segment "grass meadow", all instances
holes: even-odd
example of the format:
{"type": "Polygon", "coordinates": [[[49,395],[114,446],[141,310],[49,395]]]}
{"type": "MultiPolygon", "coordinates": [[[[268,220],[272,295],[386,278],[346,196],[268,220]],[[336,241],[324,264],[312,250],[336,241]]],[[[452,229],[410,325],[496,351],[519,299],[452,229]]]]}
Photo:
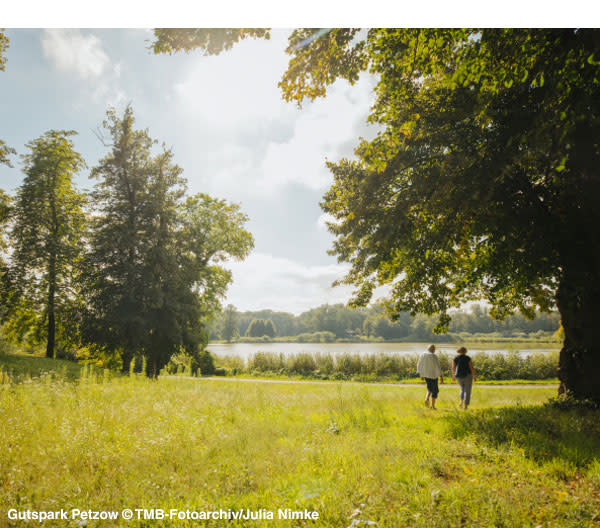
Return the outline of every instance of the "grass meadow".
{"type": "Polygon", "coordinates": [[[75,382],[48,375],[15,383],[3,374],[0,395],[0,526],[22,526],[24,521],[8,521],[8,508],[47,510],[67,509],[118,510],[125,508],[150,508],[202,510],[304,508],[319,512],[320,520],[208,521],[45,521],[44,526],[226,526],[428,527],[575,527],[600,526],[600,416],[598,410],[560,409],[547,403],[555,388],[474,388],[472,407],[466,412],[457,410],[457,387],[442,385],[437,412],[423,406],[424,387],[344,384],[278,384],[164,377],[155,382],[139,377],[109,377],[88,371],[75,382]]]}

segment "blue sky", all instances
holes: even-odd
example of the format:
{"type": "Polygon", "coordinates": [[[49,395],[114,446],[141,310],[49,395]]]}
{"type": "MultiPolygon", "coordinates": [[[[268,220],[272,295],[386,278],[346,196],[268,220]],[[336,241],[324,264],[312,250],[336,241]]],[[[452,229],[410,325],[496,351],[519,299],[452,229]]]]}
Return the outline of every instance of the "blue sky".
{"type": "MultiPolygon", "coordinates": [[[[371,137],[375,132],[365,124],[371,101],[373,79],[364,76],[354,87],[340,81],[333,86],[326,99],[304,104],[302,109],[283,101],[276,85],[287,65],[285,50],[289,30],[275,30],[270,41],[245,41],[218,57],[205,57],[199,53],[154,56],[146,49],[154,34],[144,29],[34,30],[7,29],[10,44],[5,72],[0,72],[0,137],[22,154],[26,143],[50,129],[76,129],[75,146],[92,168],[107,151],[95,135],[110,104],[121,110],[131,102],[139,128],[148,128],[151,136],[171,148],[188,181],[189,193],[203,192],[238,203],[250,218],[247,226],[255,238],[255,250],[245,262],[228,264],[235,276],[226,301],[241,310],[269,308],[297,313],[321,304],[347,301],[350,291],[347,287],[330,288],[331,282],[343,275],[345,267],[326,253],[333,239],[324,227],[319,201],[333,180],[324,162],[351,156],[360,136],[371,137]]],[[[16,157],[13,169],[0,166],[0,187],[13,193],[22,181],[21,163],[16,157]]],[[[77,180],[78,187],[90,190],[89,168],[77,180]]]]}

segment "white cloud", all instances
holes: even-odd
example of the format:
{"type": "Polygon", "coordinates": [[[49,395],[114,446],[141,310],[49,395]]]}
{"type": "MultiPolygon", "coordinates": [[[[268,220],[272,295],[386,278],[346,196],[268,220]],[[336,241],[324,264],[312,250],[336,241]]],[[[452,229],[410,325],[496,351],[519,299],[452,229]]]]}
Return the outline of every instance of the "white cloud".
{"type": "Polygon", "coordinates": [[[281,187],[291,184],[299,185],[314,191],[321,191],[331,183],[331,174],[325,164],[326,157],[334,162],[343,156],[350,156],[358,141],[357,135],[365,130],[364,124],[372,101],[373,80],[366,75],[352,87],[345,81],[338,81],[329,89],[327,97],[313,102],[306,101],[302,109],[283,101],[278,84],[290,58],[284,52],[288,33],[280,31],[274,33],[271,41],[243,41],[226,53],[211,57],[196,55],[184,78],[174,84],[173,95],[178,104],[179,121],[189,141],[200,147],[197,154],[204,160],[203,171],[209,177],[203,182],[212,193],[228,194],[233,187],[239,192],[266,195],[277,194],[281,187]]]}
{"type": "Polygon", "coordinates": [[[277,82],[286,68],[288,59],[284,52],[286,35],[282,33],[276,33],[271,41],[249,40],[239,43],[231,50],[216,56],[204,56],[197,52],[192,68],[188,72],[187,78],[174,85],[174,91],[184,109],[196,122],[199,120],[215,127],[217,132],[231,131],[232,128],[246,128],[251,129],[261,125],[267,120],[281,119],[295,110],[292,104],[287,107],[282,102],[277,82]]]}
{"type": "Polygon", "coordinates": [[[109,57],[102,48],[101,41],[94,35],[84,36],[79,29],[46,29],[42,37],[42,44],[44,55],[54,61],[59,69],[77,74],[82,78],[87,79],[101,76],[110,65],[109,57]]]}
{"type": "MultiPolygon", "coordinates": [[[[254,252],[243,262],[229,262],[224,265],[233,272],[233,284],[229,287],[226,304],[233,304],[240,311],[255,311],[266,309],[291,312],[297,315],[312,308],[325,304],[347,303],[355,287],[349,285],[331,286],[332,282],[343,277],[351,267],[347,264],[308,265],[286,258],[263,253],[254,252]]],[[[374,289],[373,301],[381,300],[391,294],[391,286],[387,285],[374,289]]]]}
{"type": "Polygon", "coordinates": [[[358,142],[356,131],[357,123],[366,121],[371,102],[372,87],[371,79],[365,76],[356,85],[349,87],[345,81],[337,81],[328,91],[327,98],[317,100],[304,108],[298,116],[293,137],[286,143],[270,143],[260,169],[261,177],[259,184],[264,190],[290,183],[300,184],[313,190],[323,190],[331,184],[332,176],[325,163],[326,159],[336,162],[342,155],[351,156],[353,148],[348,149],[348,145],[356,146],[358,142]]]}
{"type": "Polygon", "coordinates": [[[318,217],[317,222],[317,228],[322,231],[328,231],[327,223],[334,223],[337,221],[336,220],[333,216],[328,213],[323,213],[318,217]]]}
{"type": "Polygon", "coordinates": [[[240,310],[257,310],[265,308],[292,312],[297,314],[322,304],[346,303],[353,288],[346,286],[331,287],[331,283],[345,274],[349,267],[338,264],[314,266],[303,264],[286,258],[255,252],[242,262],[231,262],[226,265],[232,270],[234,283],[229,288],[227,303],[233,304],[240,310]]]}
{"type": "Polygon", "coordinates": [[[126,101],[127,97],[120,84],[120,79],[123,66],[122,62],[112,65],[111,60],[103,48],[101,40],[93,34],[83,35],[79,29],[47,29],[43,31],[41,39],[44,56],[54,61],[58,69],[62,71],[75,74],[88,85],[81,91],[82,99],[73,103],[76,108],[83,108],[91,101],[105,105],[119,106],[126,101]]]}

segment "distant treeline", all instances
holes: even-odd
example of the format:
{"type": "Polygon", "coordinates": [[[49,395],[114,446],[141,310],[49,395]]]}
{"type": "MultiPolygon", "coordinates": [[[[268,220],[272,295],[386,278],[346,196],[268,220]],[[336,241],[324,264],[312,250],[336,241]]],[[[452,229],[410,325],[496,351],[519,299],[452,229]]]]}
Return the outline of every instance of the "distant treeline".
{"type": "MultiPolygon", "coordinates": [[[[211,340],[242,341],[268,340],[274,338],[284,341],[317,342],[330,342],[342,340],[397,340],[424,341],[447,339],[449,335],[441,336],[432,333],[438,318],[420,314],[413,317],[406,313],[401,314],[397,321],[391,321],[382,308],[378,306],[361,309],[351,309],[341,304],[319,306],[297,316],[291,313],[268,310],[239,312],[230,304],[209,326],[211,340]]],[[[492,336],[499,340],[503,338],[528,338],[551,339],[561,326],[558,312],[537,313],[535,319],[529,320],[519,314],[508,317],[502,321],[491,318],[486,307],[475,305],[468,311],[461,311],[453,313],[449,333],[463,339],[469,337],[461,334],[492,336]]]]}

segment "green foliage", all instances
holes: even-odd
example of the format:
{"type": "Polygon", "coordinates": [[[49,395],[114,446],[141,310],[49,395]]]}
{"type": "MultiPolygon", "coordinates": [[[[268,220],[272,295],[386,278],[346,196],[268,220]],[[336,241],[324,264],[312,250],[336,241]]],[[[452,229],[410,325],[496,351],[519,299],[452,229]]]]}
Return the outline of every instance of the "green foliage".
{"type": "Polygon", "coordinates": [[[248,327],[246,332],[246,336],[254,338],[258,338],[262,337],[273,338],[276,333],[276,329],[274,324],[271,319],[253,319],[248,327]]]}
{"type": "Polygon", "coordinates": [[[271,319],[267,319],[264,323],[264,335],[265,335],[272,338],[275,337],[276,333],[276,329],[274,324],[272,320],[271,319]]]}
{"type": "Polygon", "coordinates": [[[70,137],[76,133],[72,131],[50,131],[27,145],[31,152],[23,157],[25,178],[17,193],[13,214],[14,220],[11,236],[13,249],[9,274],[10,287],[6,331],[21,340],[27,337],[37,342],[46,341],[46,353],[48,357],[54,357],[55,337],[59,339],[63,347],[68,347],[70,338],[66,328],[70,323],[71,310],[76,298],[76,277],[83,254],[86,220],[83,208],[86,201],[84,196],[77,191],[72,182],[74,176],[84,165],[83,159],[74,149],[70,137]]]}
{"type": "Polygon", "coordinates": [[[237,320],[238,314],[234,306],[230,304],[225,309],[223,313],[223,319],[222,324],[221,337],[228,342],[230,342],[239,336],[239,331],[237,327],[237,320]]]}
{"type": "Polygon", "coordinates": [[[0,139],[0,164],[4,164],[12,167],[9,156],[13,154],[16,154],[16,150],[8,146],[4,141],[0,139]]]}
{"type": "MultiPolygon", "coordinates": [[[[451,333],[440,336],[433,333],[437,317],[420,314],[411,318],[409,313],[403,312],[392,322],[382,306],[376,305],[367,308],[353,309],[341,304],[335,305],[324,305],[304,312],[297,316],[289,313],[266,310],[236,313],[237,327],[240,335],[245,335],[244,341],[250,337],[250,325],[256,320],[272,320],[275,327],[278,341],[322,342],[375,340],[408,341],[438,341],[442,339],[452,341],[498,341],[514,339],[554,341],[553,334],[559,326],[559,314],[554,311],[549,313],[537,312],[532,320],[525,318],[521,313],[507,317],[502,321],[491,317],[487,308],[474,305],[468,310],[455,311],[451,314],[453,318],[449,329],[451,333]]],[[[229,316],[226,311],[217,316],[211,327],[211,339],[226,339],[223,333],[226,320],[229,316]]],[[[263,336],[252,330],[258,338],[263,336]]]]}
{"type": "Polygon", "coordinates": [[[90,177],[99,179],[91,196],[96,213],[92,220],[90,250],[86,257],[85,289],[86,309],[83,320],[85,342],[98,345],[114,354],[121,352],[123,359],[123,371],[129,371],[129,363],[135,352],[141,349],[144,333],[141,301],[145,287],[143,280],[144,263],[149,250],[145,242],[145,230],[151,223],[148,193],[152,161],[150,151],[153,142],[146,131],[134,131],[133,110],[128,107],[121,119],[114,109],[109,110],[103,126],[110,136],[112,151],[100,161],[99,165],[92,169],[90,177]]]}
{"type": "Polygon", "coordinates": [[[208,340],[206,324],[221,307],[221,303],[231,279],[231,273],[219,264],[229,258],[243,259],[253,246],[252,236],[243,227],[247,219],[238,206],[203,194],[185,197],[185,180],[181,177],[182,169],[173,163],[173,153],[163,147],[159,154],[153,155],[151,149],[155,142],[149,137],[148,132],[135,130],[132,108],[128,107],[120,118],[114,110],[109,110],[104,126],[111,138],[111,151],[92,171],[92,177],[99,179],[92,197],[97,210],[92,231],[91,246],[86,265],[86,308],[84,320],[85,341],[122,356],[122,369],[129,372],[129,363],[135,354],[143,354],[146,360],[146,374],[155,378],[174,354],[183,351],[195,359],[208,340]]]}
{"type": "MultiPolygon", "coordinates": [[[[5,54],[8,48],[9,44],[9,40],[4,31],[0,29],[0,72],[5,70],[6,59],[5,54]]],[[[9,166],[12,166],[10,162],[9,155],[17,153],[14,149],[6,145],[4,141],[0,139],[0,164],[5,164],[9,166]]]]}
{"type": "Polygon", "coordinates": [[[217,55],[225,50],[229,50],[236,43],[247,38],[270,38],[269,30],[261,28],[214,28],[210,29],[204,28],[158,28],[153,31],[156,39],[151,45],[152,51],[157,54],[164,53],[170,54],[180,51],[188,52],[197,48],[201,48],[205,55],[217,55]]]}
{"type": "Polygon", "coordinates": [[[214,358],[211,353],[207,350],[202,350],[193,357],[191,363],[191,369],[192,375],[196,376],[200,374],[204,376],[210,376],[215,374],[215,367],[214,358]]]}
{"type": "MultiPolygon", "coordinates": [[[[470,300],[486,299],[499,319],[518,311],[526,316],[558,306],[566,338],[559,376],[565,388],[578,397],[600,400],[597,320],[600,316],[599,240],[600,152],[596,139],[600,134],[600,32],[595,29],[406,29],[384,28],[360,32],[356,29],[297,29],[292,33],[287,51],[292,58],[280,84],[284,99],[297,102],[325,95],[327,87],[341,77],[353,84],[367,70],[377,79],[369,121],[380,127],[376,139],[360,142],[355,152],[357,159],[327,163],[335,179],[320,206],[335,219],[328,227],[336,237],[331,253],[352,266],[340,282],[356,286],[351,305],[367,306],[376,287],[387,284],[391,290],[387,311],[395,318],[404,312],[438,315],[436,333],[448,331],[451,310],[470,300]]],[[[208,43],[201,38],[187,42],[186,50],[198,47],[208,51],[208,43]]],[[[227,34],[230,46],[240,38],[240,31],[227,34]]]]}
{"type": "MultiPolygon", "coordinates": [[[[583,61],[592,33],[510,30],[371,30],[365,42],[371,72],[381,75],[371,118],[384,129],[372,143],[363,142],[357,150],[359,162],[329,163],[336,182],[324,198],[323,208],[339,221],[329,227],[337,237],[333,252],[354,266],[344,281],[358,285],[354,303],[364,305],[376,284],[393,283],[392,313],[407,311],[442,314],[441,327],[447,327],[446,310],[469,299],[486,297],[499,317],[517,308],[528,314],[536,306],[545,310],[552,305],[559,268],[561,248],[574,233],[564,223],[575,193],[582,204],[587,204],[589,188],[583,175],[571,174],[568,189],[562,172],[556,170],[575,131],[576,123],[561,122],[561,137],[556,137],[557,108],[566,108],[574,90],[589,97],[596,89],[595,68],[583,61]],[[532,222],[537,229],[523,229],[532,222]]],[[[307,73],[290,90],[290,97],[301,98],[307,73]]],[[[586,126],[595,126],[594,116],[586,112],[586,126]]],[[[594,223],[590,217],[585,221],[588,231],[594,223]]]]}
{"type": "Polygon", "coordinates": [[[299,105],[305,97],[313,100],[326,94],[326,87],[339,77],[347,80],[352,84],[357,81],[361,72],[368,66],[369,62],[364,40],[358,38],[359,28],[338,28],[326,30],[300,28],[293,31],[289,38],[289,44],[286,52],[292,56],[289,62],[288,68],[279,84],[282,91],[283,97],[286,101],[296,101],[299,105]]]}
{"type": "Polygon", "coordinates": [[[288,48],[293,58],[281,84],[286,99],[299,101],[324,95],[326,87],[342,76],[354,83],[361,69],[376,75],[375,101],[369,119],[381,129],[375,139],[361,142],[355,152],[358,159],[327,163],[335,178],[321,205],[334,219],[328,227],[336,237],[331,253],[352,266],[341,282],[356,286],[352,305],[366,306],[376,286],[391,286],[388,310],[394,317],[403,312],[438,314],[437,332],[448,331],[450,310],[469,300],[487,299],[495,317],[502,318],[518,310],[529,318],[537,310],[547,311],[556,304],[561,313],[566,338],[559,376],[566,389],[578,397],[600,401],[597,321],[600,311],[598,278],[600,209],[599,148],[594,140],[600,133],[600,63],[600,32],[595,29],[371,29],[359,38],[342,40],[326,37],[288,48]]]}
{"type": "Polygon", "coordinates": [[[9,46],[9,40],[5,33],[4,34],[4,29],[0,29],[0,72],[5,70],[6,59],[5,54],[9,46]]]}
{"type": "Polygon", "coordinates": [[[265,323],[263,319],[254,319],[250,324],[246,333],[247,336],[252,337],[262,337],[265,333],[265,323]]]}

